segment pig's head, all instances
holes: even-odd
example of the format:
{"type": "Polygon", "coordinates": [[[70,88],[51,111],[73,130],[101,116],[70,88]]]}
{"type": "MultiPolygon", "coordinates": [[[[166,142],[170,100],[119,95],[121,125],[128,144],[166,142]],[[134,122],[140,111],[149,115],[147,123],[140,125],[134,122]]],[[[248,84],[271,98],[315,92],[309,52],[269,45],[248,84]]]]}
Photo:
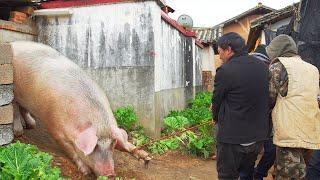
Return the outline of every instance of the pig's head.
{"type": "Polygon", "coordinates": [[[115,176],[114,168],[113,153],[115,147],[117,142],[116,140],[109,138],[108,134],[100,135],[102,134],[97,135],[97,128],[92,125],[90,123],[76,133],[75,144],[79,156],[84,163],[92,169],[97,176],[115,176]]]}

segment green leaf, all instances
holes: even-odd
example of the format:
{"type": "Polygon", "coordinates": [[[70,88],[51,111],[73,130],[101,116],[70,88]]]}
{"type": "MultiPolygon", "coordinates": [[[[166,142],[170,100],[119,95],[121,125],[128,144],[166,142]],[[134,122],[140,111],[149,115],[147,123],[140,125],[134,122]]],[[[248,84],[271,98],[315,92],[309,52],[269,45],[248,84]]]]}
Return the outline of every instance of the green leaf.
{"type": "Polygon", "coordinates": [[[61,179],[60,175],[60,170],[57,168],[51,166],[52,156],[46,153],[40,152],[35,146],[18,142],[16,142],[0,149],[0,179],[13,179],[17,180],[38,179],[54,180],[61,179]]]}
{"type": "Polygon", "coordinates": [[[135,112],[133,107],[132,106],[128,106],[126,107],[122,107],[117,109],[114,113],[114,115],[119,126],[120,127],[124,129],[129,132],[130,131],[134,129],[137,122],[137,116],[135,112]]]}

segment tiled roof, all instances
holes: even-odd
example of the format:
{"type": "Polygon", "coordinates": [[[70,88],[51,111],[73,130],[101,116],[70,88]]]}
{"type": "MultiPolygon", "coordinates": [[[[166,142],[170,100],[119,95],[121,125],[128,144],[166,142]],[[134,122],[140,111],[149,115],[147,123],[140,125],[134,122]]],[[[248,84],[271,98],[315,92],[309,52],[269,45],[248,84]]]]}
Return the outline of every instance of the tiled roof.
{"type": "Polygon", "coordinates": [[[275,11],[272,12],[264,15],[258,18],[251,22],[251,28],[252,28],[266,24],[268,24],[276,22],[281,20],[292,16],[299,3],[298,3],[291,5],[279,10],[275,11]]]}
{"type": "Polygon", "coordinates": [[[213,29],[211,28],[204,28],[196,27],[198,28],[193,28],[193,30],[196,34],[197,40],[198,40],[205,43],[213,43],[215,42],[215,38],[213,29]]]}
{"type": "Polygon", "coordinates": [[[250,9],[236,16],[221,23],[215,26],[214,27],[215,30],[215,27],[218,27],[227,25],[232,23],[246,16],[259,13],[264,14],[269,13],[275,11],[275,9],[271,8],[261,4],[260,2],[258,5],[253,8],[250,9]]]}

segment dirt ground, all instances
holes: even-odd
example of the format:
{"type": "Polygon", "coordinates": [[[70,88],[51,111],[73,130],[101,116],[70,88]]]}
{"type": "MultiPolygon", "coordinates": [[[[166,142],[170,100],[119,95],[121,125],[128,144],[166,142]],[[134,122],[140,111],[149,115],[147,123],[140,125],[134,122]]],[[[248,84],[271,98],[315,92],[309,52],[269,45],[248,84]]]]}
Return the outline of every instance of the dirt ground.
{"type": "MultiPolygon", "coordinates": [[[[129,154],[123,152],[115,151],[114,155],[115,169],[117,176],[121,177],[125,180],[135,178],[135,180],[185,180],[212,180],[217,179],[216,164],[215,160],[206,160],[182,154],[179,152],[169,152],[160,156],[156,155],[149,164],[148,168],[145,168],[144,163],[137,160],[129,154]]],[[[76,180],[92,180],[97,179],[92,175],[88,176],[84,176],[80,173],[75,165],[46,133],[45,130],[33,129],[35,130],[26,130],[25,133],[19,140],[26,143],[34,144],[41,150],[49,153],[54,156],[53,164],[61,168],[62,176],[76,180]]],[[[270,180],[273,178],[269,178],[266,180],[270,180]]]]}
{"type": "MultiPolygon", "coordinates": [[[[129,154],[123,152],[115,151],[114,155],[115,167],[116,175],[125,179],[148,180],[179,179],[183,180],[187,179],[198,180],[208,180],[217,179],[217,174],[215,168],[215,161],[211,160],[203,160],[198,158],[185,155],[178,152],[169,152],[165,154],[160,156],[156,154],[146,169],[143,162],[137,160],[129,154]]],[[[63,152],[42,143],[38,144],[37,140],[31,139],[27,136],[22,136],[19,140],[26,143],[34,144],[38,146],[40,150],[50,153],[54,158],[53,164],[61,168],[62,174],[64,177],[68,177],[74,180],[90,180],[96,178],[93,176],[83,176],[77,169],[75,165],[63,152]]]]}

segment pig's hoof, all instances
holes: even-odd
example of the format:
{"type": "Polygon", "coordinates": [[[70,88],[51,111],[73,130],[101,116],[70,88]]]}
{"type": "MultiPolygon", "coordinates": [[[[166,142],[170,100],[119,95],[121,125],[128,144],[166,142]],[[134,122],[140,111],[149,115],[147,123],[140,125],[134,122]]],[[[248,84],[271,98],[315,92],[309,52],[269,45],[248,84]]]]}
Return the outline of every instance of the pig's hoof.
{"type": "Polygon", "coordinates": [[[78,167],[79,171],[80,171],[85,175],[90,175],[91,173],[91,171],[89,167],[85,165],[82,165],[78,167]]]}
{"type": "Polygon", "coordinates": [[[17,129],[19,130],[15,129],[14,130],[14,136],[17,137],[18,137],[22,136],[24,131],[22,130],[24,129],[17,129]]]}
{"type": "Polygon", "coordinates": [[[26,129],[33,129],[37,126],[36,125],[35,123],[29,123],[31,124],[27,123],[26,124],[26,129]]]}
{"type": "Polygon", "coordinates": [[[145,168],[148,168],[149,162],[151,161],[152,157],[148,156],[144,158],[144,162],[145,168]]]}

